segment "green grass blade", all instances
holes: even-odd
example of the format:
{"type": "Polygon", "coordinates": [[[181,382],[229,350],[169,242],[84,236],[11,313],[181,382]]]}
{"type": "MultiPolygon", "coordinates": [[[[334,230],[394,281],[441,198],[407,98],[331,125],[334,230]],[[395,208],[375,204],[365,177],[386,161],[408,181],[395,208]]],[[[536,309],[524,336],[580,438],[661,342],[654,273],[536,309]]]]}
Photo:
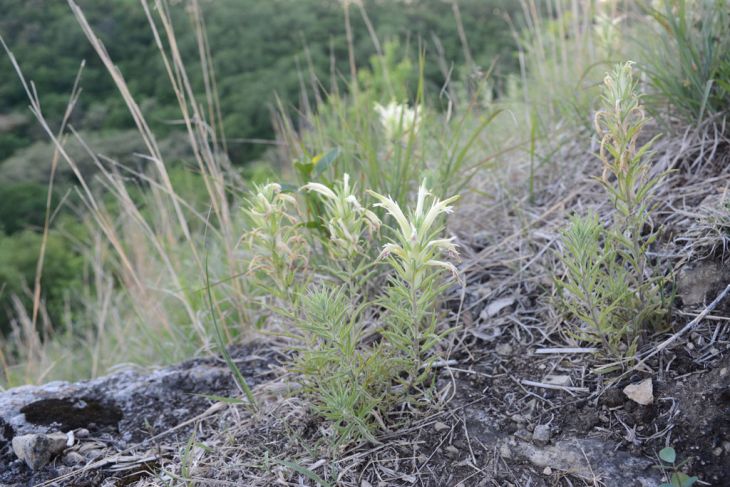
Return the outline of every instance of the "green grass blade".
{"type": "Polygon", "coordinates": [[[208,261],[206,256],[205,262],[206,282],[206,290],[211,314],[216,334],[216,338],[220,351],[233,375],[236,382],[246,396],[250,404],[253,411],[258,411],[255,399],[253,393],[239,369],[233,361],[225,345],[217,319],[214,307],[209,279],[208,261]]]}

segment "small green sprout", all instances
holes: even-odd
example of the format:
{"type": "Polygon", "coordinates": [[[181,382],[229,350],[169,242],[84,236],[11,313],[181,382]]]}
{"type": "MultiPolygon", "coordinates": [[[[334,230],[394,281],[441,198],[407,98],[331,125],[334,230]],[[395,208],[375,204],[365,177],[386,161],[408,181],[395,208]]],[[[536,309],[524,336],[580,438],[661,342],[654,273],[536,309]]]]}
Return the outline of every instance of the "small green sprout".
{"type": "Polygon", "coordinates": [[[688,462],[689,458],[678,464],[676,462],[677,455],[675,449],[671,447],[666,447],[659,451],[658,455],[662,463],[657,467],[664,471],[666,477],[668,477],[669,481],[661,484],[660,487],[690,487],[696,483],[699,479],[695,476],[690,476],[679,470],[688,462]]]}

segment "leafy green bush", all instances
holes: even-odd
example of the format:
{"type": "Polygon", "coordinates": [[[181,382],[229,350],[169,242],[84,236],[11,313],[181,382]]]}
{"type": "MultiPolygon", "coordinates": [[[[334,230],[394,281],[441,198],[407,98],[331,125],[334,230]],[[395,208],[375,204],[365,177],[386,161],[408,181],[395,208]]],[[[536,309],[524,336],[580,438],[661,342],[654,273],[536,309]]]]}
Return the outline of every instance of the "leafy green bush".
{"type": "Polygon", "coordinates": [[[637,149],[638,138],[646,121],[632,73],[631,62],[618,66],[605,80],[602,101],[603,109],[595,115],[596,130],[601,138],[600,156],[604,169],[603,176],[598,180],[607,192],[616,211],[610,226],[604,229],[595,213],[585,217],[575,217],[564,232],[562,260],[566,268],[566,276],[560,284],[564,306],[585,325],[578,328],[577,335],[582,339],[603,344],[606,353],[632,356],[644,331],[662,323],[667,314],[668,300],[663,292],[668,280],[652,268],[646,252],[656,239],[657,233],[651,223],[652,191],[664,175],[649,176],[651,140],[637,149]]]}

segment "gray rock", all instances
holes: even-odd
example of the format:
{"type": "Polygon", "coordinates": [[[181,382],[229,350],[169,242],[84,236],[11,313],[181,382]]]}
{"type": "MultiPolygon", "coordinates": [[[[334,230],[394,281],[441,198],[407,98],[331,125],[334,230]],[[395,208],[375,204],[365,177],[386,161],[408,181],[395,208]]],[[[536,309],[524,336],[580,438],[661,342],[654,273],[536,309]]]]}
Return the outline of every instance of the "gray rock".
{"type": "Polygon", "coordinates": [[[47,435],[43,434],[31,434],[16,436],[12,439],[12,448],[17,457],[25,462],[34,471],[43,467],[49,462],[51,458],[64,450],[67,442],[67,435],[63,433],[58,432],[47,435]]]}
{"type": "Polygon", "coordinates": [[[536,445],[540,446],[544,446],[548,444],[550,440],[551,436],[551,431],[548,425],[537,425],[534,429],[532,436],[532,440],[536,445]]]}
{"type": "Polygon", "coordinates": [[[525,429],[523,428],[519,428],[514,434],[515,437],[520,439],[524,441],[528,441],[531,437],[530,433],[525,429]]]}
{"type": "Polygon", "coordinates": [[[701,261],[686,265],[680,270],[677,280],[677,292],[685,305],[702,305],[710,302],[715,296],[730,280],[730,266],[725,265],[721,262],[708,260],[706,261],[701,261]]]}
{"type": "Polygon", "coordinates": [[[495,347],[495,350],[499,355],[504,356],[508,356],[512,354],[513,353],[513,349],[511,345],[507,343],[503,343],[505,344],[500,344],[495,347]]]}
{"type": "MultiPolygon", "coordinates": [[[[28,385],[0,392],[0,485],[27,485],[52,479],[58,472],[51,468],[40,468],[48,461],[43,454],[27,457],[32,448],[29,440],[15,439],[27,435],[48,435],[59,431],[73,431],[75,438],[95,438],[101,441],[94,455],[106,454],[100,448],[118,451],[143,441],[151,436],[167,431],[206,411],[213,403],[203,395],[239,397],[240,393],[224,361],[212,357],[192,360],[178,365],[151,371],[126,370],[93,380],[71,383],[58,381],[39,386],[28,385]],[[10,446],[11,441],[17,446],[29,466],[40,470],[32,472],[19,461],[10,446]]],[[[274,360],[266,358],[272,354],[254,344],[233,348],[230,353],[251,386],[264,381],[274,360]]],[[[166,437],[169,441],[188,437],[192,423],[190,427],[182,427],[166,437]]],[[[77,451],[84,457],[90,456],[88,451],[77,451]]],[[[63,433],[63,446],[69,438],[63,433]]]]}
{"type": "Polygon", "coordinates": [[[86,458],[78,452],[72,451],[65,454],[63,461],[64,465],[68,466],[72,466],[84,464],[86,462],[86,458]]]}

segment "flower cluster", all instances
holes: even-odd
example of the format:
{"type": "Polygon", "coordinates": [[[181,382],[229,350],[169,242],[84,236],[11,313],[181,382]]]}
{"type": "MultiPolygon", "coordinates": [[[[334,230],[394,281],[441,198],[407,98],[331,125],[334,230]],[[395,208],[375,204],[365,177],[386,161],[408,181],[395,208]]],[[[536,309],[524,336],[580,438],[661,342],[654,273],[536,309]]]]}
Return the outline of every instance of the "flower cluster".
{"type": "Polygon", "coordinates": [[[384,106],[376,102],[375,109],[379,115],[387,140],[398,140],[405,135],[412,131],[417,133],[420,123],[420,119],[416,110],[409,107],[408,104],[399,104],[391,101],[388,105],[384,106]]]}
{"type": "Polygon", "coordinates": [[[444,252],[457,256],[457,250],[452,238],[437,238],[444,228],[438,224],[440,215],[452,213],[453,207],[449,205],[458,199],[458,195],[442,200],[432,196],[424,185],[420,185],[415,209],[410,210],[407,215],[393,199],[371,191],[368,192],[380,202],[375,205],[381,207],[396,220],[398,228],[393,241],[385,244],[380,258],[391,257],[393,266],[403,280],[418,288],[427,272],[435,267],[449,270],[457,279],[459,274],[455,266],[452,263],[439,259],[444,252]]]}
{"type": "Polygon", "coordinates": [[[301,190],[312,191],[317,193],[323,197],[324,211],[323,219],[330,236],[331,243],[328,247],[331,256],[337,258],[350,258],[362,251],[361,241],[365,233],[371,235],[379,229],[380,221],[374,213],[362,206],[355,195],[355,188],[350,183],[349,175],[345,173],[342,183],[337,185],[332,189],[320,183],[311,182],[303,186],[301,190]]]}
{"type": "Polygon", "coordinates": [[[280,184],[271,183],[255,188],[253,196],[248,200],[244,211],[251,229],[243,236],[252,255],[249,267],[250,271],[263,271],[273,280],[276,289],[284,291],[289,287],[298,269],[307,262],[308,246],[306,241],[297,230],[297,217],[292,212],[297,206],[297,200],[291,195],[283,192],[280,184]]]}

